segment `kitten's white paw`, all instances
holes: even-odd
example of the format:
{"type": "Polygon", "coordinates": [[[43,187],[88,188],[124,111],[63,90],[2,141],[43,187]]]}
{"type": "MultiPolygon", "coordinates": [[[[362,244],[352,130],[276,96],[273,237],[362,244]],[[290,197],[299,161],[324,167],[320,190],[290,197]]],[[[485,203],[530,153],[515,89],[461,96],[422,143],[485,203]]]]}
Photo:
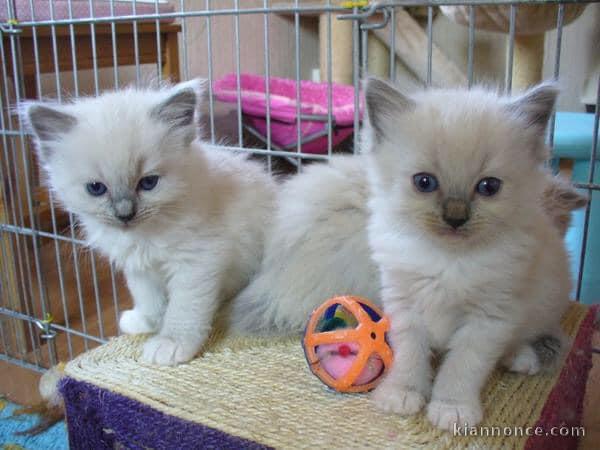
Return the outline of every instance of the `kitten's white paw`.
{"type": "Polygon", "coordinates": [[[457,427],[477,425],[482,419],[483,415],[481,407],[479,403],[460,403],[436,400],[432,400],[429,404],[427,410],[427,416],[430,422],[435,426],[442,429],[453,431],[455,423],[457,427]]]}
{"type": "Polygon", "coordinates": [[[143,346],[142,361],[152,364],[173,366],[191,360],[201,348],[194,342],[178,339],[172,337],[157,335],[149,339],[143,346]]]}
{"type": "Polygon", "coordinates": [[[391,382],[386,383],[385,379],[374,391],[371,395],[372,400],[374,401],[377,408],[385,412],[389,412],[404,415],[412,415],[418,413],[423,407],[425,403],[425,397],[420,393],[414,390],[399,387],[391,382]]]}
{"type": "Polygon", "coordinates": [[[531,346],[527,345],[520,348],[510,361],[508,368],[510,371],[529,375],[536,375],[541,369],[541,365],[537,355],[531,346]]]}
{"type": "Polygon", "coordinates": [[[122,332],[128,334],[137,334],[152,333],[158,331],[158,325],[156,321],[151,320],[146,316],[134,309],[130,310],[127,310],[122,313],[119,322],[119,327],[122,332]]]}

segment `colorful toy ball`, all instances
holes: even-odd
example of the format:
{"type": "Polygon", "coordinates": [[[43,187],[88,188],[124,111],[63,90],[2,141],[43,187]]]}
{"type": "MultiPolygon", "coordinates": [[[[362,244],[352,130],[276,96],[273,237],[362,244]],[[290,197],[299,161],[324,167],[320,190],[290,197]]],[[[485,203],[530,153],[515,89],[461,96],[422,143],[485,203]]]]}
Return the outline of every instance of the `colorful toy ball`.
{"type": "Polygon", "coordinates": [[[303,343],[305,353],[310,369],[323,383],[339,392],[364,392],[374,389],[390,367],[393,359],[392,352],[386,340],[386,335],[390,326],[389,320],[379,308],[364,298],[353,296],[340,296],[329,299],[312,312],[306,328],[303,343]]]}

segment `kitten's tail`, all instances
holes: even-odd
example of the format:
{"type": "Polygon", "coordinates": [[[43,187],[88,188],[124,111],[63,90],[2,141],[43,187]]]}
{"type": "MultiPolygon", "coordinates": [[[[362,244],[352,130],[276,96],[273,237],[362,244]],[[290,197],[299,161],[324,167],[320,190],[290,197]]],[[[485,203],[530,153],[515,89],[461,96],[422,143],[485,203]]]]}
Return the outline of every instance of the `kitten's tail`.
{"type": "Polygon", "coordinates": [[[570,340],[565,334],[546,334],[538,337],[531,343],[531,345],[539,361],[542,370],[552,370],[558,366],[562,360],[566,350],[569,346],[570,340]]]}

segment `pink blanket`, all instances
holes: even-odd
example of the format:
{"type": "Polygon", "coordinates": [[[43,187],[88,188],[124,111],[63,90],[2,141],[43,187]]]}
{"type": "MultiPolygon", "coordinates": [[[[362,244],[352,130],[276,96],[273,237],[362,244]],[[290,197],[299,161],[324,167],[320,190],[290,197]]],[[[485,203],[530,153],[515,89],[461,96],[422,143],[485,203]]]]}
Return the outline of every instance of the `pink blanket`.
{"type": "MultiPolygon", "coordinates": [[[[272,76],[269,81],[270,100],[271,132],[272,142],[280,147],[296,150],[298,132],[297,127],[297,102],[296,81],[272,76]]],[[[300,80],[300,114],[319,116],[321,120],[302,118],[300,130],[302,140],[326,132],[327,128],[328,100],[328,84],[300,80]]],[[[264,76],[250,74],[241,74],[240,79],[241,107],[246,117],[246,123],[252,126],[266,137],[267,100],[264,76]]],[[[332,88],[332,119],[336,126],[332,133],[333,146],[342,141],[353,133],[354,115],[354,87],[333,83],[332,88]]],[[[221,101],[236,104],[238,99],[236,74],[229,74],[214,83],[213,89],[215,97],[221,101]]],[[[327,153],[327,135],[303,143],[301,147],[302,152],[311,153],[327,153]]],[[[358,116],[362,117],[362,100],[358,116]]]]}

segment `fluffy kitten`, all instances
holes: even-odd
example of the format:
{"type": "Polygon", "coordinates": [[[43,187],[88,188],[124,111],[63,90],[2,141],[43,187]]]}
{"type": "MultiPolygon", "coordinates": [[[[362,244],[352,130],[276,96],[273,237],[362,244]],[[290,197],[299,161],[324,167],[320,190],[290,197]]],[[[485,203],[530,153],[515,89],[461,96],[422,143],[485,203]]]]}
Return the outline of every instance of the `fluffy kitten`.
{"type": "Polygon", "coordinates": [[[377,269],[371,257],[367,236],[369,190],[364,156],[333,156],[328,164],[313,164],[284,183],[279,189],[274,217],[267,234],[263,259],[260,270],[245,289],[235,298],[229,320],[233,329],[241,333],[275,333],[302,332],[311,312],[329,297],[345,294],[359,295],[380,303],[380,283],[377,269]]]}
{"type": "Polygon", "coordinates": [[[123,270],[134,301],[134,309],[122,313],[119,326],[127,334],[157,333],[144,344],[142,359],[150,363],[172,365],[190,360],[199,350],[210,332],[214,316],[222,300],[233,296],[245,285],[257,267],[262,256],[264,222],[271,209],[274,190],[270,177],[258,166],[228,152],[205,151],[197,140],[196,111],[199,83],[193,82],[159,90],[128,89],[79,100],[69,104],[31,103],[23,106],[24,117],[34,134],[40,162],[47,175],[48,184],[63,207],[77,215],[84,229],[89,245],[107,256],[123,270]]]}
{"type": "MultiPolygon", "coordinates": [[[[367,176],[365,155],[331,157],[329,164],[314,164],[284,183],[278,191],[276,210],[266,238],[264,258],[260,269],[247,288],[236,298],[232,315],[229,319],[233,328],[243,333],[277,333],[302,332],[309,314],[326,299],[335,295],[347,294],[360,295],[381,304],[379,272],[371,257],[367,234],[367,226],[370,214],[368,204],[370,193],[367,176]]],[[[559,177],[548,175],[541,203],[562,234],[566,233],[572,210],[586,206],[587,199],[568,182],[559,177]]]]}
{"type": "Polygon", "coordinates": [[[532,374],[539,370],[541,364],[531,343],[545,335],[560,336],[559,321],[568,304],[570,285],[568,261],[561,234],[540,202],[548,179],[542,165],[550,155],[543,139],[558,91],[551,85],[542,85],[511,101],[482,90],[434,92],[407,98],[389,84],[375,79],[368,82],[365,92],[371,126],[369,167],[370,199],[369,242],[381,274],[383,306],[392,321],[389,339],[395,355],[392,370],[373,395],[380,409],[409,415],[418,412],[429,398],[428,419],[439,428],[452,429],[453,425],[476,424],[483,418],[479,394],[490,372],[502,358],[512,370],[532,374]],[[446,352],[433,384],[430,360],[430,350],[446,352]]]}
{"type": "Polygon", "coordinates": [[[395,324],[391,339],[397,353],[395,370],[374,394],[380,408],[403,413],[417,412],[431,393],[430,349],[448,352],[430,405],[430,417],[437,426],[450,427],[452,421],[476,423],[481,417],[478,393],[492,367],[499,361],[514,371],[535,373],[543,362],[529,344],[543,335],[560,336],[557,323],[567,303],[569,289],[568,268],[561,238],[562,224],[569,211],[586,203],[569,184],[549,176],[540,167],[547,154],[542,141],[545,126],[557,92],[545,85],[512,102],[484,91],[432,91],[410,100],[385,83],[375,80],[367,84],[367,105],[373,126],[365,125],[372,137],[370,155],[333,158],[330,165],[315,165],[285,184],[279,192],[277,211],[268,235],[262,268],[247,288],[235,299],[231,324],[239,330],[256,332],[301,331],[310,312],[328,297],[338,294],[355,294],[382,301],[395,324]],[[413,176],[426,170],[436,174],[439,188],[426,194],[415,190],[413,176]],[[474,192],[479,180],[493,176],[501,180],[499,193],[487,196],[474,192]],[[457,231],[443,219],[444,204],[451,212],[457,231]],[[382,284],[367,240],[367,225],[377,264],[381,267],[382,284]],[[449,192],[458,198],[448,202],[449,192]]]}

